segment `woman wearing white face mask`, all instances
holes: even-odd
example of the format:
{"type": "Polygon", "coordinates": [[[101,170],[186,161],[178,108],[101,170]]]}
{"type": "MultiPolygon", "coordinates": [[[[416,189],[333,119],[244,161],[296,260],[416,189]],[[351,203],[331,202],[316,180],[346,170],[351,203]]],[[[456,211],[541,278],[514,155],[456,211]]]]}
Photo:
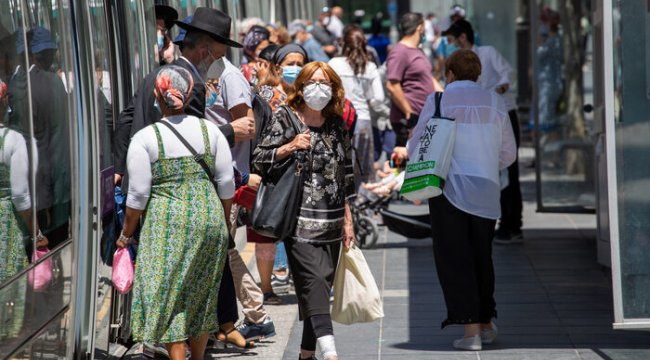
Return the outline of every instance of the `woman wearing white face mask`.
{"type": "Polygon", "coordinates": [[[301,207],[296,227],[292,237],[284,240],[299,302],[300,318],[304,323],[300,359],[313,359],[317,342],[322,352],[322,358],[327,360],[338,359],[333,336],[329,299],[330,285],[333,279],[341,243],[347,250],[354,241],[353,225],[348,200],[354,193],[354,180],[350,140],[342,119],[342,108],[344,93],[340,78],[328,64],[321,62],[311,62],[303,68],[294,83],[295,90],[289,94],[287,105],[277,110],[253,153],[253,165],[257,172],[274,179],[286,171],[294,158],[303,165],[302,172],[304,176],[301,207]],[[300,126],[301,132],[296,134],[294,122],[300,126]]]}

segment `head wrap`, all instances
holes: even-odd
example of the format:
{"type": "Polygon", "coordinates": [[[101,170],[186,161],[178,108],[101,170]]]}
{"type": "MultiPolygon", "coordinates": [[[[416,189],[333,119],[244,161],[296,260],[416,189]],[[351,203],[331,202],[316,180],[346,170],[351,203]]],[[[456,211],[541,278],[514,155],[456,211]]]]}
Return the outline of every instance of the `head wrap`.
{"type": "Polygon", "coordinates": [[[269,39],[270,35],[269,31],[264,27],[257,25],[253,25],[249,31],[246,35],[243,42],[244,54],[249,61],[256,58],[255,51],[258,45],[263,41],[269,39]]]}
{"type": "Polygon", "coordinates": [[[290,43],[284,45],[277,49],[274,55],[274,59],[273,60],[275,64],[281,64],[285,57],[291,53],[298,53],[303,55],[305,64],[309,62],[308,56],[306,50],[300,45],[294,43],[290,43]]]}
{"type": "Polygon", "coordinates": [[[158,101],[164,101],[168,108],[174,110],[180,110],[185,107],[189,99],[194,84],[191,73],[180,66],[172,65],[167,65],[160,68],[156,78],[155,88],[158,94],[158,101]]]}

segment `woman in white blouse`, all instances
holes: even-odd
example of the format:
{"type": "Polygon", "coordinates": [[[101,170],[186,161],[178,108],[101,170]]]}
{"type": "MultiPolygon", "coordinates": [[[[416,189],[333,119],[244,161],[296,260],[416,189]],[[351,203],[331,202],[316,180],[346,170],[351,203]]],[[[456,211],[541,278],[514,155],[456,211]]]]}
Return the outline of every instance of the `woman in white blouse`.
{"type": "MultiPolygon", "coordinates": [[[[448,83],[441,101],[441,116],[455,119],[457,131],[450,169],[443,190],[443,195],[429,199],[434,253],[437,272],[444,295],[448,313],[442,327],[454,324],[464,324],[464,337],[453,342],[454,347],[467,350],[481,350],[483,344],[493,343],[498,332],[492,320],[497,315],[494,297],[494,272],[492,258],[492,243],[496,221],[500,216],[500,190],[499,171],[513,163],[516,158],[515,138],[509,120],[507,109],[499,95],[493,91],[484,90],[476,82],[481,72],[481,64],[477,55],[470,50],[457,50],[446,60],[446,67],[448,83]]],[[[417,141],[435,111],[435,98],[432,94],[427,100],[407,147],[410,158],[415,158],[417,141]]]]}
{"type": "Polygon", "coordinates": [[[154,90],[156,103],[163,116],[161,122],[150,125],[135,134],[128,149],[127,168],[130,179],[125,224],[117,245],[123,247],[129,242],[141,215],[146,213],[141,233],[133,291],[132,327],[134,340],[155,343],[165,343],[172,359],[185,359],[185,341],[189,338],[193,357],[202,359],[209,333],[218,330],[216,311],[219,288],[227,250],[229,224],[223,213],[229,213],[235,189],[231,155],[227,140],[215,124],[184,113],[193,85],[192,76],[186,69],[172,65],[162,67],[158,73],[154,90]],[[186,147],[167,125],[175,129],[204,160],[214,175],[212,180],[186,147]]]}
{"type": "Polygon", "coordinates": [[[370,107],[380,108],[385,98],[382,83],[376,66],[370,59],[366,49],[367,43],[365,36],[361,28],[351,26],[343,37],[342,56],[333,58],[328,63],[341,78],[346,96],[353,104],[358,116],[354,132],[353,146],[356,159],[354,162],[356,187],[358,188],[360,184],[374,181],[374,150],[372,126],[370,112],[370,107]]]}

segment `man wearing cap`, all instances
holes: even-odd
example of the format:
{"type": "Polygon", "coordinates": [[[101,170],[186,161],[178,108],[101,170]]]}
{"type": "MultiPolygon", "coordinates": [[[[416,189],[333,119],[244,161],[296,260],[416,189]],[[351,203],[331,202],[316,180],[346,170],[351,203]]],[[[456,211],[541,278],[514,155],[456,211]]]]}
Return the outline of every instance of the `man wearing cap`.
{"type": "Polygon", "coordinates": [[[178,20],[178,12],[172,7],[164,5],[155,5],[157,37],[156,52],[156,61],[160,63],[160,65],[171,64],[174,60],[174,50],[169,33],[169,29],[174,25],[174,21],[178,20]]]}
{"type": "Polygon", "coordinates": [[[302,46],[307,52],[309,60],[316,61],[328,62],[330,58],[324,52],[321,46],[307,30],[306,26],[303,20],[298,19],[290,23],[288,29],[289,35],[293,38],[294,42],[302,46]]]}
{"type": "MultiPolygon", "coordinates": [[[[205,108],[206,98],[204,80],[212,63],[224,56],[228,46],[242,47],[242,45],[228,38],[231,24],[231,18],[220,10],[198,7],[189,25],[176,21],[175,23],[187,31],[183,43],[182,55],[172,63],[185,68],[193,75],[194,85],[185,113],[205,119],[205,108]]],[[[150,124],[160,120],[161,115],[154,105],[154,95],[153,91],[157,70],[153,70],[144,80],[127,107],[119,116],[114,137],[116,183],[120,182],[126,168],[126,154],[131,137],[138,131],[150,124]]],[[[250,139],[255,135],[254,121],[248,114],[250,109],[245,106],[230,108],[234,121],[228,124],[224,124],[219,128],[228,140],[231,147],[238,141],[250,139]]]]}
{"type": "MultiPolygon", "coordinates": [[[[477,54],[481,62],[481,74],[477,82],[482,87],[487,90],[494,91],[501,95],[509,112],[510,121],[515,135],[517,148],[519,148],[520,142],[519,124],[515,102],[506,94],[509,88],[512,68],[503,56],[492,46],[476,46],[472,25],[463,18],[453,23],[442,35],[447,37],[449,43],[454,45],[461,49],[470,49],[477,54]]],[[[494,242],[498,244],[510,244],[522,242],[523,237],[521,232],[522,222],[522,198],[519,179],[519,169],[518,160],[508,167],[508,185],[501,191],[501,206],[502,214],[499,226],[495,235],[494,242]]]]}
{"type": "MultiPolygon", "coordinates": [[[[28,52],[31,65],[29,69],[29,76],[31,88],[33,136],[36,141],[38,163],[36,177],[36,203],[38,220],[44,234],[49,240],[49,246],[53,247],[67,239],[68,222],[70,214],[71,196],[70,180],[69,119],[67,115],[67,95],[63,82],[51,69],[57,50],[57,46],[52,39],[51,32],[43,27],[37,27],[29,31],[31,35],[29,42],[28,52]]],[[[31,137],[30,133],[29,118],[26,116],[20,120],[19,130],[27,137],[31,137]]]]}

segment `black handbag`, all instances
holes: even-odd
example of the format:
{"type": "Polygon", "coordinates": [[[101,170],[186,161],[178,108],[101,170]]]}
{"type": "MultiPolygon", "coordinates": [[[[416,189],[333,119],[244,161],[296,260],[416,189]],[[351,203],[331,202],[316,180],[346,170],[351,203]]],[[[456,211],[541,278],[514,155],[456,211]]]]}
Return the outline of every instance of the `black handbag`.
{"type": "MultiPolygon", "coordinates": [[[[284,173],[274,181],[268,176],[264,177],[257,193],[250,220],[252,229],[260,235],[280,240],[293,236],[297,223],[302,200],[303,186],[303,164],[298,160],[298,156],[294,153],[284,173]]],[[[282,107],[286,111],[297,134],[301,133],[301,125],[292,110],[282,107]]]]}

